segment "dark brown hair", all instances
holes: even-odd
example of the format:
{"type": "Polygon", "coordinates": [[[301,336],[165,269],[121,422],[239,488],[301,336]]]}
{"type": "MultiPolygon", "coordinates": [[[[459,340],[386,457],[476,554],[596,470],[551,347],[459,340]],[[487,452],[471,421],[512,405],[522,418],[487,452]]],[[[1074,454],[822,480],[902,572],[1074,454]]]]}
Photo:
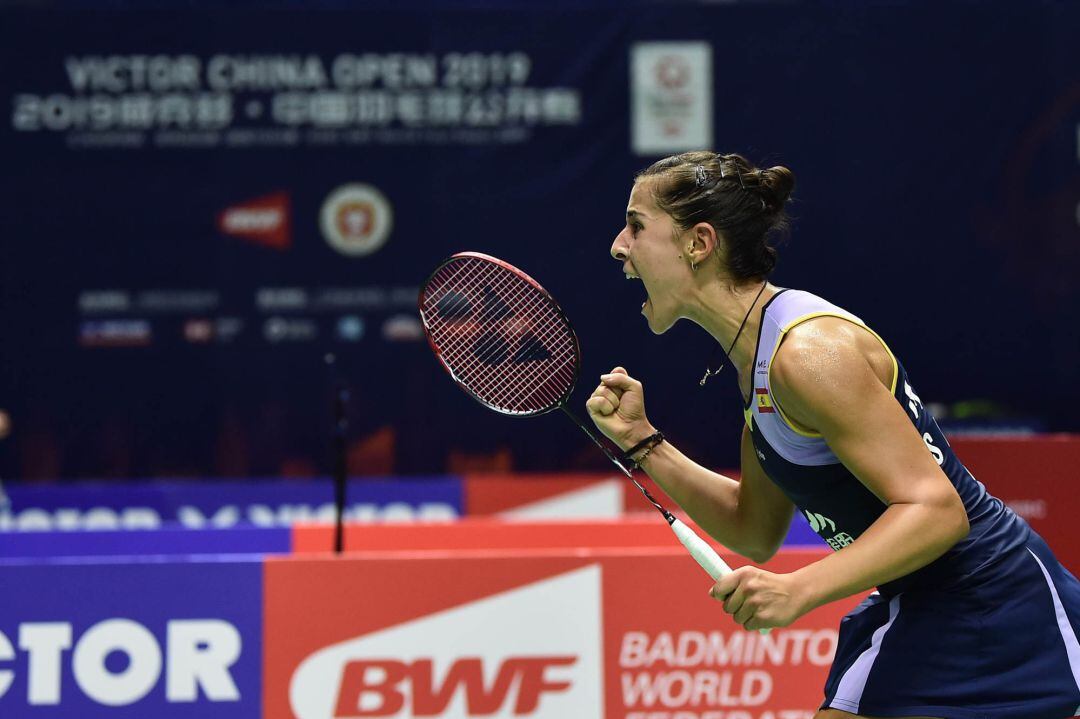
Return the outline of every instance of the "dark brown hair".
{"type": "Polygon", "coordinates": [[[785,234],[789,226],[785,205],[794,187],[795,176],[787,167],[756,168],[740,155],[695,151],[671,156],[658,161],[638,174],[637,179],[655,179],[653,195],[658,207],[671,216],[681,231],[701,222],[709,223],[726,241],[729,270],[737,281],[766,278],[777,262],[777,250],[770,244],[777,236],[785,234]]]}

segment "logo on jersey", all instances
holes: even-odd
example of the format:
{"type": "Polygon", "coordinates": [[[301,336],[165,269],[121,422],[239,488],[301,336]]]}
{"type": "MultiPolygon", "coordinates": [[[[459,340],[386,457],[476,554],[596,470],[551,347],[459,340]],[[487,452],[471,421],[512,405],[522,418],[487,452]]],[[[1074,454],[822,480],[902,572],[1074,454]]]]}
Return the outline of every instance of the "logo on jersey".
{"type": "Polygon", "coordinates": [[[835,552],[852,543],[854,539],[851,535],[845,532],[837,532],[837,527],[835,522],[831,519],[821,514],[812,512],[807,510],[801,510],[808,521],[812,530],[824,539],[835,552]]]}
{"type": "Polygon", "coordinates": [[[911,385],[906,380],[904,383],[904,389],[905,393],[908,398],[908,407],[914,419],[918,420],[923,404],[919,397],[914,391],[911,385]]]}
{"type": "Polygon", "coordinates": [[[755,388],[756,402],[758,413],[774,413],[775,411],[767,388],[755,388]]]}

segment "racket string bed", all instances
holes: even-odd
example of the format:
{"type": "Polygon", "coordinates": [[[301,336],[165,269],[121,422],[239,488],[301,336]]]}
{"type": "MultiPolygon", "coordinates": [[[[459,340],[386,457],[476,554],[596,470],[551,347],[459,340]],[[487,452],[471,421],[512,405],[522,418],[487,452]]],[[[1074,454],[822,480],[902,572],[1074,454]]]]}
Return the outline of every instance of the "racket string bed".
{"type": "MultiPolygon", "coordinates": [[[[520,397],[519,404],[526,404],[534,392],[546,391],[545,399],[549,402],[557,400],[558,396],[548,388],[548,382],[564,370],[562,363],[572,363],[573,357],[567,351],[566,346],[560,346],[557,351],[559,356],[553,355],[550,362],[556,365],[555,369],[547,378],[535,378],[522,373],[510,384],[505,387],[500,398],[503,404],[509,405],[509,398],[527,388],[531,381],[534,385],[533,389],[527,394],[520,397]]],[[[550,327],[538,336],[534,335],[537,341],[546,346],[555,344],[559,330],[551,323],[550,327]]],[[[482,379],[487,380],[493,379],[496,373],[495,367],[491,366],[482,379]]],[[[517,295],[510,300],[519,299],[525,292],[519,289],[517,295]]],[[[483,350],[476,353],[483,356],[483,350]]],[[[557,319],[552,313],[551,320],[557,319]]],[[[519,307],[518,309],[533,309],[519,307]]],[[[550,320],[545,316],[544,321],[550,320]]]]}
{"type": "MultiPolygon", "coordinates": [[[[475,300],[471,298],[457,285],[453,285],[444,293],[444,297],[452,292],[458,295],[459,299],[451,306],[446,308],[439,308],[437,301],[434,308],[444,315],[455,314],[462,306],[467,305],[471,307],[475,305],[475,300]],[[447,310],[452,310],[452,313],[447,310]]],[[[461,349],[469,349],[468,342],[475,339],[474,333],[463,332],[458,340],[452,342],[443,349],[448,357],[453,356],[461,349]]],[[[499,281],[504,285],[508,283],[509,279],[504,277],[499,281]]],[[[469,321],[474,325],[478,322],[475,318],[470,317],[469,321]]],[[[451,281],[449,277],[444,283],[448,285],[451,281]]],[[[461,271],[455,274],[461,275],[461,271]]]]}
{"type": "MultiPolygon", "coordinates": [[[[470,341],[475,343],[476,335],[484,329],[482,324],[475,332],[463,332],[458,340],[447,346],[445,351],[448,357],[456,357],[460,349],[466,351],[483,360],[490,345],[498,339],[494,336],[483,346],[470,345],[470,341]]],[[[446,309],[457,311],[464,303],[475,304],[475,300],[471,299],[462,292],[457,292],[459,299],[449,308],[443,308],[444,314],[449,314],[446,309]]],[[[506,276],[497,280],[499,284],[495,286],[488,285],[489,290],[493,293],[504,288],[510,282],[506,276]]],[[[522,289],[518,288],[516,297],[510,298],[516,301],[522,293],[522,289]]],[[[503,295],[500,299],[505,303],[507,298],[503,295]]],[[[445,294],[455,291],[449,290],[445,294]]],[[[473,320],[474,326],[477,321],[473,320]]]]}
{"type": "MultiPolygon", "coordinates": [[[[568,328],[559,327],[566,322],[557,311],[552,309],[546,295],[524,281],[514,282],[515,276],[506,272],[469,273],[469,264],[460,263],[451,272],[433,277],[439,288],[424,304],[425,316],[434,313],[453,318],[432,322],[437,344],[444,344],[443,355],[453,374],[481,390],[493,389],[486,400],[502,409],[512,412],[528,406],[533,394],[539,394],[546,404],[559,399],[553,381],[561,375],[573,376],[574,341],[568,328]],[[546,367],[546,372],[519,372],[499,389],[495,386],[498,380],[504,380],[499,371],[500,362],[491,362],[490,350],[509,340],[518,340],[518,352],[526,339],[544,348],[551,356],[535,363],[546,367]],[[476,320],[475,306],[493,297],[500,303],[499,316],[476,320]],[[520,324],[517,335],[508,335],[502,331],[506,323],[513,323],[516,319],[520,324]],[[461,309],[470,305],[470,316],[462,321],[461,309]],[[440,306],[440,302],[451,295],[455,297],[451,303],[440,306]],[[482,345],[475,344],[486,335],[490,335],[482,345]],[[486,296],[482,299],[476,296],[481,292],[486,296]]],[[[514,348],[507,346],[508,353],[514,348]]]]}
{"type": "MultiPolygon", "coordinates": [[[[466,350],[481,358],[481,360],[486,359],[485,355],[492,344],[501,338],[494,336],[484,345],[469,347],[469,341],[475,339],[475,335],[471,333],[465,333],[458,342],[446,348],[449,355],[453,355],[459,350],[466,350]]],[[[512,309],[516,310],[515,315],[519,315],[523,309],[532,310],[532,307],[522,307],[518,301],[524,299],[525,289],[517,288],[509,298],[504,295],[501,299],[512,309]]],[[[558,335],[558,329],[551,326],[552,323],[548,322],[549,328],[543,331],[536,339],[542,343],[550,343],[558,335]]],[[[566,355],[566,347],[559,347],[559,352],[565,356],[557,359],[573,359],[566,355]]],[[[547,313],[551,316],[542,318],[544,320],[555,319],[554,313],[547,313]]],[[[502,287],[492,287],[492,292],[502,287]]],[[[459,300],[457,304],[461,304],[462,300],[459,300]]],[[[482,327],[477,331],[484,331],[482,327]]],[[[466,297],[463,301],[469,301],[466,297]]]]}
{"type": "MultiPolygon", "coordinates": [[[[557,365],[550,373],[541,377],[535,377],[522,374],[490,397],[488,401],[502,408],[509,409],[515,406],[525,405],[536,393],[541,392],[546,404],[559,400],[558,394],[548,386],[555,377],[567,373],[565,365],[571,363],[573,358],[560,351],[560,356],[554,356],[550,363],[557,365]],[[517,402],[509,401],[514,395],[518,395],[517,402]],[[523,390],[528,390],[524,395],[520,394],[523,390]]],[[[479,381],[488,385],[497,378],[498,371],[495,367],[478,368],[474,365],[466,365],[457,369],[456,374],[468,375],[475,381],[479,381]]],[[[455,364],[453,357],[448,357],[448,363],[455,364]]],[[[540,337],[541,342],[551,337],[540,337]]]]}

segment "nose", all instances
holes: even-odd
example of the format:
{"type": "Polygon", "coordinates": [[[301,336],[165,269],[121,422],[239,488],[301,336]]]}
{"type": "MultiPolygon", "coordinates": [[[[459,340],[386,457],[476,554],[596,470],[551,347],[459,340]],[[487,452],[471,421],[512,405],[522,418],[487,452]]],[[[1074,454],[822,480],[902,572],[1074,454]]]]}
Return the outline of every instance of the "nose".
{"type": "Polygon", "coordinates": [[[628,233],[625,227],[615,238],[610,249],[610,254],[616,261],[625,262],[629,255],[629,243],[627,237],[628,233]]]}

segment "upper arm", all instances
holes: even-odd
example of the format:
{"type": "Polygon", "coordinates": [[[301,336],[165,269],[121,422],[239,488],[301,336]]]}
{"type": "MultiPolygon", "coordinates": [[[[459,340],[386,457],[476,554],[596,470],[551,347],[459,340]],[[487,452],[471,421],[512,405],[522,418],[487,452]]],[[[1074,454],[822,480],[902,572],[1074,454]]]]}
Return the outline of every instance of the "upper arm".
{"type": "Polygon", "coordinates": [[[744,424],[740,449],[741,465],[738,508],[740,521],[750,534],[758,538],[759,557],[750,557],[758,561],[765,561],[775,553],[787,535],[795,506],[768,477],[761,466],[748,428],[744,424]]]}
{"type": "Polygon", "coordinates": [[[885,504],[904,503],[954,505],[959,503],[959,496],[924,444],[923,440],[879,375],[881,353],[887,353],[878,340],[861,327],[845,320],[830,317],[812,320],[795,328],[778,350],[770,371],[771,386],[777,402],[793,420],[820,433],[834,453],[853,474],[885,504]]]}

